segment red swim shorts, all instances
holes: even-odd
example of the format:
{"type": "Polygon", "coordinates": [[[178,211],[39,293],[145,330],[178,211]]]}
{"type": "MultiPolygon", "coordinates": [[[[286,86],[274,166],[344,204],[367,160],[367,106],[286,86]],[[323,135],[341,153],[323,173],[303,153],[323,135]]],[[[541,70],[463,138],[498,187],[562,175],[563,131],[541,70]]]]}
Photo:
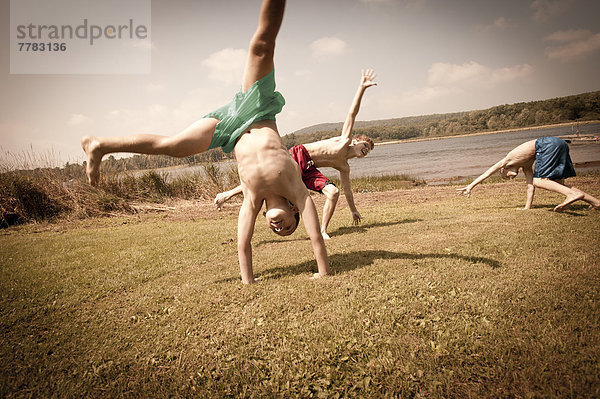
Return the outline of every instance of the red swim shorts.
{"type": "Polygon", "coordinates": [[[303,182],[308,189],[321,193],[323,188],[328,184],[333,184],[330,180],[323,175],[315,166],[306,148],[302,145],[297,145],[289,149],[290,154],[300,167],[303,182]]]}

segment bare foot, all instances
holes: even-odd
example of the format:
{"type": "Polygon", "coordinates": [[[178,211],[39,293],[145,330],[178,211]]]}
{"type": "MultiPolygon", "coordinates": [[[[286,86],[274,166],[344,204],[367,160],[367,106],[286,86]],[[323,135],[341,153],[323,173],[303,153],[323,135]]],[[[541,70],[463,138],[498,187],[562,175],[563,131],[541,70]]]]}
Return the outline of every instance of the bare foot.
{"type": "Polygon", "coordinates": [[[225,197],[224,193],[218,193],[215,198],[213,202],[219,211],[221,210],[222,206],[227,200],[226,195],[225,197]]]}
{"type": "Polygon", "coordinates": [[[100,165],[102,158],[103,154],[99,150],[99,143],[95,137],[86,136],[81,139],[81,145],[83,149],[87,156],[86,170],[86,174],[88,178],[88,182],[93,186],[96,186],[98,184],[100,173],[100,165]]]}
{"type": "Polygon", "coordinates": [[[578,194],[570,196],[567,197],[564,202],[556,206],[553,210],[553,211],[557,212],[561,212],[563,210],[569,205],[575,201],[583,199],[585,195],[581,193],[578,194]]]}
{"type": "Polygon", "coordinates": [[[325,232],[321,232],[322,236],[324,240],[329,240],[331,239],[329,235],[325,232]]]}
{"type": "Polygon", "coordinates": [[[313,273],[312,277],[309,278],[312,280],[313,280],[321,278],[321,275],[318,273],[313,273]]]}

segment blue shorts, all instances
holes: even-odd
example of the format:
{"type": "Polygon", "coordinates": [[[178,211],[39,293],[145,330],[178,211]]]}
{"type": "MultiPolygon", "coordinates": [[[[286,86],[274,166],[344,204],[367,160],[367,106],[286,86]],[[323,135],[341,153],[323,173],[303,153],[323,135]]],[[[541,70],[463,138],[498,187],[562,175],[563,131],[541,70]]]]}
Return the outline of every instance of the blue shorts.
{"type": "Polygon", "coordinates": [[[562,139],[555,137],[543,137],[536,140],[535,145],[535,156],[534,173],[533,177],[540,178],[547,178],[553,180],[558,180],[568,178],[576,175],[569,153],[569,148],[567,143],[562,139]]]}
{"type": "Polygon", "coordinates": [[[285,102],[284,98],[280,93],[275,91],[274,69],[271,72],[256,82],[245,92],[238,92],[230,103],[204,116],[203,118],[211,117],[220,120],[216,127],[209,149],[220,147],[227,153],[231,152],[234,148],[238,138],[242,134],[254,123],[263,120],[275,120],[275,115],[281,111],[285,102]]]}

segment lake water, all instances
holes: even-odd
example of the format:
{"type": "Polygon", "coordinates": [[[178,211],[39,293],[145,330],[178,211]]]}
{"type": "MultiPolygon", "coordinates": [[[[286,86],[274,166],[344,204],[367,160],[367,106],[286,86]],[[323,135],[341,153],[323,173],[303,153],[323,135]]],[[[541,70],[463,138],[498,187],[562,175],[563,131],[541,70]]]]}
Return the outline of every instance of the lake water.
{"type": "MultiPolygon", "coordinates": [[[[349,161],[352,177],[394,174],[405,174],[424,179],[429,183],[443,182],[453,178],[477,177],[521,143],[544,136],[560,136],[573,134],[571,125],[547,128],[510,132],[399,143],[376,146],[367,157],[360,159],[353,159],[349,161]]],[[[600,141],[581,143],[573,142],[569,144],[571,158],[574,163],[595,162],[594,166],[576,167],[576,171],[600,169],[600,141]]],[[[580,135],[600,136],[600,124],[579,125],[580,135]]],[[[336,176],[337,171],[329,168],[322,168],[323,173],[329,176],[336,176]]]]}
{"type": "MultiPolygon", "coordinates": [[[[436,184],[478,176],[503,157],[511,150],[523,142],[546,136],[561,136],[573,134],[573,128],[569,126],[559,126],[548,128],[509,132],[398,143],[393,144],[377,145],[366,158],[358,159],[351,159],[349,163],[351,167],[351,177],[390,175],[391,174],[405,174],[426,180],[430,184],[436,184]]],[[[593,165],[579,166],[575,164],[576,172],[596,169],[600,170],[600,141],[594,142],[574,142],[570,144],[570,154],[574,163],[594,162],[593,165]]],[[[600,136],[600,123],[579,125],[579,134],[600,136]]],[[[201,170],[199,166],[194,167],[176,168],[165,171],[170,178],[183,174],[201,170]]],[[[319,168],[329,178],[339,176],[338,172],[331,168],[319,168]]],[[[228,161],[221,164],[223,168],[231,167],[233,161],[228,161]]]]}

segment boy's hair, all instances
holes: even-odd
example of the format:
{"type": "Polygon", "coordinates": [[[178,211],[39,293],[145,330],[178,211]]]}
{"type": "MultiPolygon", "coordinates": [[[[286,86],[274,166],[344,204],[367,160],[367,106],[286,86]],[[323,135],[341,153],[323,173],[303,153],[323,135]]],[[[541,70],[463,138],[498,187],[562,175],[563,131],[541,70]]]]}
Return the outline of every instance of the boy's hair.
{"type": "Polygon", "coordinates": [[[508,177],[506,173],[508,171],[503,167],[501,167],[499,171],[499,173],[501,177],[501,178],[506,180],[508,177]]]}
{"type": "Polygon", "coordinates": [[[508,174],[506,174],[510,171],[516,172],[518,176],[518,174],[520,170],[520,168],[508,167],[504,166],[506,167],[501,167],[499,171],[502,178],[503,179],[508,179],[508,174]]]}
{"type": "Polygon", "coordinates": [[[353,138],[354,140],[367,142],[370,148],[370,150],[373,150],[374,146],[374,143],[372,139],[364,135],[357,135],[353,136],[353,138]]]}

